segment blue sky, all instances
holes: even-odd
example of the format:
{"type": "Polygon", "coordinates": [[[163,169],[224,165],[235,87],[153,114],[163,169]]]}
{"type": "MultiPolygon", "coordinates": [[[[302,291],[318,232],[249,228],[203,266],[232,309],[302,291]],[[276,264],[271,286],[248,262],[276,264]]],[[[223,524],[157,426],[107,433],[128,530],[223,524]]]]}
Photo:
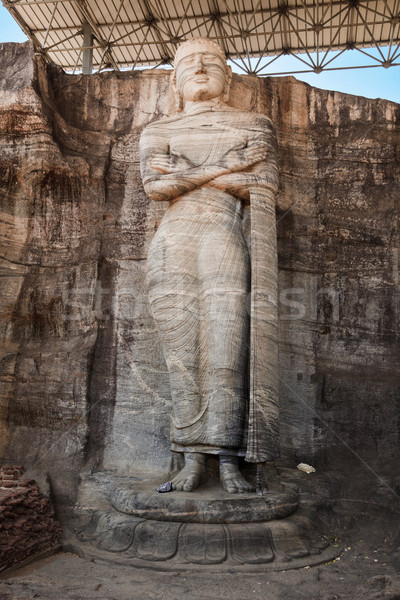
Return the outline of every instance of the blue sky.
{"type": "MultiPolygon", "coordinates": [[[[347,93],[374,98],[378,97],[400,102],[400,66],[387,69],[382,68],[356,69],[337,71],[328,71],[317,74],[311,73],[294,75],[299,79],[305,81],[314,86],[326,89],[342,91],[347,93]]],[[[0,42],[22,42],[26,40],[25,35],[5,8],[0,5],[0,42]]],[[[343,54],[333,65],[344,67],[352,64],[363,65],[372,62],[357,51],[351,51],[343,54]]],[[[279,58],[279,71],[294,70],[299,70],[303,68],[302,63],[293,57],[284,57],[284,64],[279,58]]],[[[275,72],[278,61],[270,67],[275,72]]],[[[377,55],[377,51],[367,50],[372,54],[377,55]]]]}

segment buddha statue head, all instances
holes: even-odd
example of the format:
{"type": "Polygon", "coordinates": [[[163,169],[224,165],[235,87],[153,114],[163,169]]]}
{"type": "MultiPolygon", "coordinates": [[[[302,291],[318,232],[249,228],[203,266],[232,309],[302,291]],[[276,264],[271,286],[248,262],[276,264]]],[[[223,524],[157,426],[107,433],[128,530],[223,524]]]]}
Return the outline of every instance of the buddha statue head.
{"type": "Polygon", "coordinates": [[[217,104],[227,103],[229,96],[229,91],[232,75],[231,67],[227,66],[224,52],[220,46],[210,38],[194,37],[180,45],[175,55],[174,69],[171,79],[173,88],[177,98],[177,110],[182,110],[185,102],[192,102],[213,101],[217,104]]]}

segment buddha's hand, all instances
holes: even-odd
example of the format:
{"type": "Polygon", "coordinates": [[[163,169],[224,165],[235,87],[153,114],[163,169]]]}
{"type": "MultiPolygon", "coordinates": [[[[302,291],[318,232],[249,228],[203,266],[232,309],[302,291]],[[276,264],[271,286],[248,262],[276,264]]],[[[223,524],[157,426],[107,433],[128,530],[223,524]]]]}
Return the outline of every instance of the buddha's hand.
{"type": "Polygon", "coordinates": [[[150,166],[154,169],[164,174],[177,173],[186,171],[194,167],[193,163],[187,159],[181,156],[175,155],[171,155],[154,153],[150,160],[150,166]]]}
{"type": "Polygon", "coordinates": [[[266,159],[268,152],[264,145],[250,146],[251,147],[241,145],[233,148],[224,155],[219,162],[222,166],[228,169],[232,172],[242,171],[251,166],[261,161],[266,159]]]}

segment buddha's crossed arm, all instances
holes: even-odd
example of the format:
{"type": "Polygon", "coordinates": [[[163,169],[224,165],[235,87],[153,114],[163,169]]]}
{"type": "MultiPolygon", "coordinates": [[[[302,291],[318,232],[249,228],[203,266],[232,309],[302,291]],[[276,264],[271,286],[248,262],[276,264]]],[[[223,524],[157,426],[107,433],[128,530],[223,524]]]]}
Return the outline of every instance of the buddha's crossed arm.
{"type": "MultiPolygon", "coordinates": [[[[141,174],[146,194],[153,200],[159,201],[166,200],[171,201],[203,185],[209,185],[225,176],[229,176],[244,171],[266,159],[268,151],[264,143],[251,143],[246,146],[241,145],[232,148],[214,164],[195,166],[184,157],[171,154],[169,147],[169,140],[158,124],[158,127],[147,127],[141,135],[140,146],[141,174]]],[[[222,188],[227,184],[222,180],[219,185],[214,186],[222,188]]]]}
{"type": "Polygon", "coordinates": [[[263,115],[253,114],[249,116],[249,123],[248,140],[247,148],[257,147],[262,146],[265,150],[265,157],[245,170],[220,176],[210,181],[207,185],[224,191],[234,196],[246,201],[250,201],[250,189],[259,188],[269,188],[275,193],[277,192],[278,178],[278,162],[276,138],[272,125],[269,119],[263,115]]]}

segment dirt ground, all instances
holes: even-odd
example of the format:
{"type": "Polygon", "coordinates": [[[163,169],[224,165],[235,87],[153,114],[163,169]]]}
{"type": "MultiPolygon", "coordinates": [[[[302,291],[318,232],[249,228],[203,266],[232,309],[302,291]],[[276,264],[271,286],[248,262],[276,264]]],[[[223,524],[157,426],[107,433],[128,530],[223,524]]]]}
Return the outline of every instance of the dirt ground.
{"type": "Polygon", "coordinates": [[[0,584],[0,600],[23,600],[27,599],[56,600],[175,600],[185,598],[192,600],[344,600],[400,600],[400,514],[380,510],[371,505],[366,514],[364,505],[355,518],[354,507],[346,514],[337,515],[333,522],[332,541],[345,544],[343,552],[335,561],[322,565],[294,570],[243,574],[233,569],[219,573],[207,573],[194,569],[182,572],[167,572],[121,566],[82,559],[71,553],[62,553],[36,562],[24,568],[4,576],[0,584]]]}

